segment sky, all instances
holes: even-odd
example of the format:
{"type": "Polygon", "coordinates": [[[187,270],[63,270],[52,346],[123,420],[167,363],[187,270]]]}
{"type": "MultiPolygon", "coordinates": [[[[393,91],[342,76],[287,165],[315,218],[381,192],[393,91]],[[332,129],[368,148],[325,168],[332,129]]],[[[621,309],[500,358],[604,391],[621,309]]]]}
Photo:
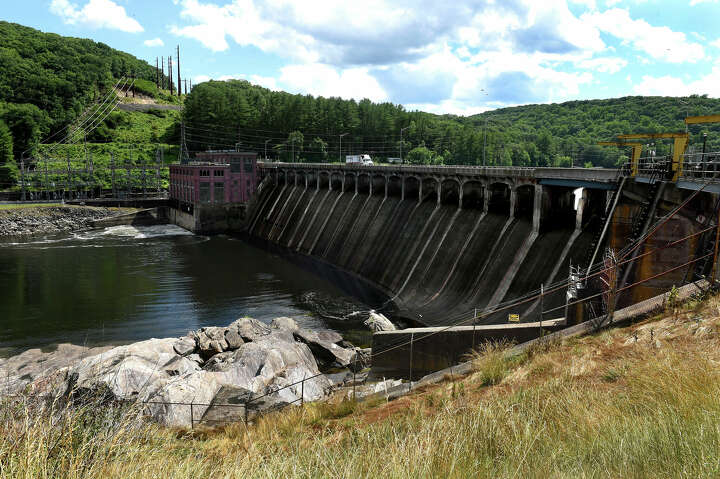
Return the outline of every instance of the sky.
{"type": "Polygon", "coordinates": [[[63,35],[90,38],[153,63],[158,56],[175,56],[174,48],[180,44],[182,77],[192,78],[194,85],[210,79],[240,78],[272,89],[319,96],[334,96],[403,104],[407,109],[467,115],[506,106],[640,95],[684,96],[698,93],[720,98],[720,0],[444,0],[374,0],[352,1],[288,0],[2,0],[0,19],[63,35]]]}

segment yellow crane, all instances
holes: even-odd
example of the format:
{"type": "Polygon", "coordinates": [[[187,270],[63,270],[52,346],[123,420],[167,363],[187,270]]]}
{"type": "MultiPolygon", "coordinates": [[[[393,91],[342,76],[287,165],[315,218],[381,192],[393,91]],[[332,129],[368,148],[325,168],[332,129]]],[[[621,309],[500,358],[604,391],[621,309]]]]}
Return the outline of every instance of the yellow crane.
{"type": "Polygon", "coordinates": [[[618,135],[618,140],[649,139],[674,139],[672,166],[672,181],[676,183],[682,171],[682,158],[685,153],[689,138],[689,134],[685,132],[679,133],[656,133],[634,134],[628,134],[618,135]]]}
{"type": "Polygon", "coordinates": [[[720,115],[705,115],[703,116],[694,116],[685,118],[685,122],[687,125],[694,124],[713,123],[720,122],[720,115]]]}
{"type": "Polygon", "coordinates": [[[639,160],[641,156],[643,144],[642,143],[632,142],[617,141],[613,142],[606,141],[602,141],[597,143],[598,145],[605,146],[628,147],[632,147],[632,154],[631,161],[630,176],[634,177],[637,175],[638,171],[639,160]]]}

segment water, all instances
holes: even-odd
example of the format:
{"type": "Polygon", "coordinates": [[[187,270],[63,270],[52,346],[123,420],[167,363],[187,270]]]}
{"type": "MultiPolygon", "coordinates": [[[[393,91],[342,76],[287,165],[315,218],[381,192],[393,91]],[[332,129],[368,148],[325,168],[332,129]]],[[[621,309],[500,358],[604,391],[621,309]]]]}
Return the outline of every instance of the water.
{"type": "Polygon", "coordinates": [[[278,316],[293,316],[303,327],[335,329],[357,343],[367,342],[369,335],[359,319],[345,319],[345,315],[354,310],[368,309],[367,305],[348,297],[329,281],[299,267],[278,256],[238,239],[198,236],[172,225],[144,227],[120,226],[86,232],[20,239],[0,240],[0,356],[15,354],[31,347],[45,347],[64,342],[92,345],[119,344],[156,337],[179,336],[204,326],[226,325],[244,315],[267,322],[278,316]]]}

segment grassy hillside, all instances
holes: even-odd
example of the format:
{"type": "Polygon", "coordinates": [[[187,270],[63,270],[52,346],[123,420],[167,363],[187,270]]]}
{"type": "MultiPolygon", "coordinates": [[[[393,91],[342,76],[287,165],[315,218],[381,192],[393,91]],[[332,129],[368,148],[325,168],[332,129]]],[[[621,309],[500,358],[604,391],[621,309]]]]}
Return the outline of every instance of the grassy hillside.
{"type": "MultiPolygon", "coordinates": [[[[61,130],[90,108],[95,103],[107,97],[111,87],[121,78],[133,75],[137,78],[136,90],[169,102],[178,100],[168,96],[166,92],[158,92],[154,84],[156,74],[154,66],[131,55],[111,48],[105,44],[86,39],[65,37],[6,22],[0,22],[0,122],[8,126],[11,137],[11,156],[17,159],[27,150],[32,150],[39,141],[61,130]]],[[[8,151],[8,145],[0,139],[0,163],[7,163],[2,151],[8,151]]],[[[1,165],[0,182],[7,181],[5,169],[1,165]]]]}
{"type": "Polygon", "coordinates": [[[488,348],[477,355],[475,373],[414,392],[409,396],[387,403],[382,399],[361,403],[336,398],[334,402],[310,404],[266,416],[247,428],[241,425],[206,431],[171,431],[154,425],[141,426],[117,410],[77,409],[49,418],[23,408],[20,414],[9,403],[0,409],[0,475],[11,477],[155,477],[161,469],[164,477],[538,477],[717,477],[720,473],[720,367],[720,298],[713,298],[706,302],[686,304],[677,317],[661,316],[627,327],[544,347],[519,356],[507,357],[500,348],[488,348]]]}

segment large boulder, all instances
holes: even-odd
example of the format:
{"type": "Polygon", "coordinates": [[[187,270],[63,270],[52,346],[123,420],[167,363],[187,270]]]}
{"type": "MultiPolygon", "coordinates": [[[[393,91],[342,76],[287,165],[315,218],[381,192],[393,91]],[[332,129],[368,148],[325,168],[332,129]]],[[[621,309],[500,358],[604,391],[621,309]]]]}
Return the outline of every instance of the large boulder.
{"type": "Polygon", "coordinates": [[[343,337],[334,331],[326,330],[314,331],[302,329],[298,329],[292,333],[298,340],[308,345],[313,354],[327,366],[335,365],[343,367],[347,367],[352,362],[355,357],[355,353],[353,350],[344,348],[335,343],[343,341],[343,337]]]}
{"type": "Polygon", "coordinates": [[[370,311],[368,318],[363,323],[370,328],[373,332],[388,331],[393,331],[397,329],[389,319],[383,315],[374,311],[370,311]]]}
{"type": "Polygon", "coordinates": [[[186,356],[190,355],[195,352],[197,346],[196,337],[186,336],[180,338],[175,342],[173,346],[174,350],[178,355],[182,356],[186,356]]]}
{"type": "Polygon", "coordinates": [[[197,343],[200,355],[205,358],[208,358],[218,353],[221,353],[228,350],[228,344],[225,338],[226,328],[216,327],[204,327],[195,333],[197,343]]]}
{"type": "Polygon", "coordinates": [[[174,349],[175,337],[166,339],[152,339],[124,346],[117,347],[97,355],[85,358],[69,368],[66,374],[67,379],[63,387],[66,392],[92,390],[98,389],[101,384],[104,390],[119,399],[143,399],[153,396],[171,376],[162,368],[178,356],[174,349]]]}
{"type": "Polygon", "coordinates": [[[271,333],[271,329],[263,323],[253,318],[241,318],[230,324],[227,329],[230,330],[235,329],[244,341],[249,342],[259,339],[271,333]]]}
{"type": "Polygon", "coordinates": [[[287,317],[279,317],[273,319],[271,323],[271,328],[276,329],[291,331],[295,331],[299,329],[299,326],[296,321],[291,318],[287,317]]]}

